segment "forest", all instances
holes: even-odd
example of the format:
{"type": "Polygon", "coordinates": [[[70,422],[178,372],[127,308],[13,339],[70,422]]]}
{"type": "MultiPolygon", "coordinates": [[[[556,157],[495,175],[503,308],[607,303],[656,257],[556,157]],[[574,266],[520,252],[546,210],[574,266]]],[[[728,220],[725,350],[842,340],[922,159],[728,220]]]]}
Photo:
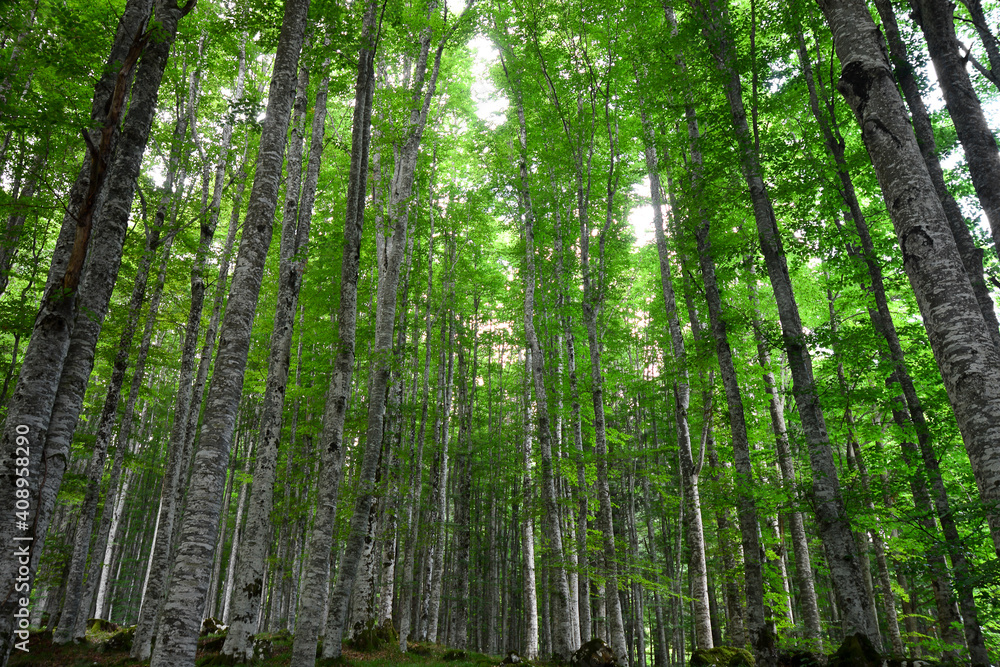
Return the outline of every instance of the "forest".
{"type": "Polygon", "coordinates": [[[110,637],[124,664],[169,667],[216,664],[353,665],[367,646],[399,660],[450,659],[589,666],[1000,665],[1000,148],[1000,2],[972,0],[354,0],[0,0],[0,664],[99,664],[97,635],[110,637]],[[79,654],[83,662],[44,662],[40,648],[79,654]]]}

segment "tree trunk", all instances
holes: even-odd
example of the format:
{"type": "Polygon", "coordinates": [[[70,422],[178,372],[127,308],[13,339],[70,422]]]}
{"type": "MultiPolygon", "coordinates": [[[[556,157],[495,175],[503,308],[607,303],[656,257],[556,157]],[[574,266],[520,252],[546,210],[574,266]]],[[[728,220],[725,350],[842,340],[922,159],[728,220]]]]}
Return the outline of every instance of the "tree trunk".
{"type": "Polygon", "coordinates": [[[706,40],[727,80],[726,91],[733,126],[739,146],[741,167],[751,198],[762,251],[777,303],[783,338],[794,380],[794,394],[809,450],[818,523],[840,606],[844,610],[845,633],[862,632],[878,646],[879,639],[876,621],[871,615],[854,542],[845,512],[841,490],[812,370],[812,364],[786,263],[780,234],[746,116],[728,21],[715,0],[692,0],[692,6],[700,16],[706,40]]]}
{"type": "Polygon", "coordinates": [[[352,143],[344,234],[344,246],[340,280],[340,303],[337,315],[338,339],[336,356],[323,416],[323,426],[319,441],[320,465],[317,509],[308,543],[308,557],[304,566],[291,665],[295,667],[310,667],[315,664],[317,641],[327,602],[330,560],[335,517],[345,451],[343,432],[353,374],[356,335],[357,292],[371,129],[371,114],[374,85],[373,61],[376,47],[373,31],[375,26],[376,3],[368,2],[363,20],[352,129],[352,143]]]}
{"type": "Polygon", "coordinates": [[[287,3],[276,56],[256,173],[229,299],[220,332],[220,345],[209,391],[199,450],[195,456],[194,473],[177,542],[178,546],[150,667],[164,667],[193,660],[208,586],[235,417],[242,388],[254,314],[257,304],[276,206],[296,71],[310,0],[295,0],[287,3]]]}
{"type": "Polygon", "coordinates": [[[112,95],[104,98],[106,114],[99,147],[95,148],[87,186],[81,188],[82,200],[76,216],[75,238],[68,254],[55,253],[50,275],[52,280],[42,304],[11,401],[0,449],[4,452],[0,485],[9,516],[14,516],[15,448],[27,447],[28,466],[17,466],[27,473],[29,497],[37,499],[24,518],[27,535],[14,535],[20,524],[10,520],[1,531],[8,544],[14,545],[16,536],[30,555],[28,581],[16,582],[19,555],[11,548],[0,564],[0,588],[10,592],[0,605],[0,663],[5,664],[14,642],[14,611],[20,599],[14,583],[30,588],[68,455],[69,439],[65,422],[72,433],[92,363],[94,346],[118,269],[136,177],[148,137],[166,57],[181,13],[172,2],[162,1],[157,15],[163,26],[165,39],[152,44],[137,69],[131,104],[113,162],[109,165],[113,137],[123,111],[130,72],[143,49],[144,41],[137,36],[145,14],[124,14],[136,23],[127,26],[124,18],[118,37],[122,67],[116,76],[112,95]],[[81,303],[89,315],[74,325],[78,287],[81,303]],[[109,183],[101,212],[94,211],[104,179],[109,183]],[[51,427],[56,411],[73,417],[59,420],[60,431],[51,427]],[[88,246],[91,250],[84,282],[80,281],[88,246]],[[44,482],[39,489],[42,464],[46,470],[44,482]],[[77,341],[76,352],[71,351],[71,337],[77,341]],[[58,391],[65,380],[67,390],[58,391]]]}
{"type": "MultiPolygon", "coordinates": [[[[542,495],[545,508],[545,532],[550,543],[551,558],[558,564],[552,573],[555,578],[552,652],[560,659],[567,660],[576,648],[570,618],[570,598],[567,574],[562,564],[564,552],[558,502],[555,485],[547,391],[545,386],[544,359],[534,324],[534,300],[536,276],[534,254],[534,215],[527,171],[527,137],[522,100],[518,96],[518,107],[520,151],[520,188],[519,197],[522,207],[526,245],[525,256],[526,260],[524,310],[524,325],[526,341],[530,350],[531,372],[534,385],[538,442],[541,455],[542,495]]],[[[619,655],[625,657],[623,650],[619,655]]]]}
{"type": "MultiPolygon", "coordinates": [[[[523,496],[521,500],[523,504],[520,523],[523,560],[522,568],[522,590],[525,624],[525,639],[522,645],[525,659],[534,661],[539,655],[539,623],[534,552],[533,497],[533,484],[531,476],[531,428],[530,405],[531,381],[526,378],[524,389],[524,420],[523,473],[521,483],[523,496]]],[[[532,363],[530,357],[532,353],[529,348],[526,352],[526,375],[530,375],[532,363]]],[[[492,634],[493,628],[487,626],[487,632],[492,634]]]]}
{"type": "Polygon", "coordinates": [[[299,71],[291,142],[288,151],[288,169],[280,253],[279,284],[266,387],[251,491],[247,528],[238,557],[240,565],[237,571],[233,615],[222,653],[238,662],[253,661],[252,635],[257,631],[256,619],[264,594],[263,574],[272,532],[271,519],[279,442],[282,430],[284,401],[288,380],[295,315],[308,253],[309,230],[319,169],[326,109],[326,78],[319,88],[315,107],[312,139],[306,183],[300,197],[299,187],[305,128],[306,102],[309,73],[304,65],[299,71]]]}
{"type": "MultiPolygon", "coordinates": [[[[754,479],[742,397],[724,318],[721,294],[716,280],[715,261],[711,251],[710,224],[707,212],[702,208],[701,156],[697,146],[699,132],[695,116],[688,114],[688,133],[691,140],[692,170],[691,176],[698,202],[697,209],[700,220],[696,229],[699,260],[716,352],[726,396],[736,475],[735,482],[743,553],[747,604],[747,629],[757,665],[764,667],[773,667],[777,660],[777,647],[773,631],[766,619],[764,603],[764,575],[761,560],[762,548],[759,537],[759,517],[753,493],[754,479]]],[[[651,174],[656,172],[655,152],[650,162],[649,150],[653,147],[652,137],[648,136],[647,164],[651,174]]]]}
{"type": "Polygon", "coordinates": [[[991,229],[996,252],[1000,255],[1000,188],[995,187],[1000,178],[1000,152],[966,68],[968,56],[962,57],[954,23],[954,5],[944,0],[911,0],[915,21],[921,26],[935,70],[938,74],[940,87],[959,140],[963,146],[972,182],[991,229]]]}
{"type": "Polygon", "coordinates": [[[459,370],[458,384],[459,388],[460,420],[456,458],[456,485],[454,519],[456,534],[456,547],[455,551],[457,590],[454,605],[455,618],[450,644],[461,651],[467,648],[469,600],[469,584],[470,524],[472,473],[472,448],[470,443],[477,382],[478,358],[478,312],[479,298],[477,294],[474,298],[475,318],[472,331],[473,343],[471,378],[466,375],[465,346],[460,344],[458,352],[459,370]],[[472,390],[468,388],[471,381],[472,390]]]}
{"type": "Polygon", "coordinates": [[[393,226],[392,235],[386,238],[384,253],[378,258],[379,270],[375,320],[375,359],[369,397],[367,428],[357,496],[347,541],[338,571],[337,582],[331,601],[323,652],[323,659],[340,657],[348,601],[353,587],[364,542],[367,520],[371,504],[374,500],[374,483],[381,447],[387,384],[392,363],[393,330],[400,270],[406,244],[409,200],[412,192],[418,150],[435,90],[445,40],[451,32],[446,32],[438,46],[429,80],[424,82],[431,39],[430,27],[424,29],[421,41],[421,52],[417,63],[407,135],[398,155],[391,186],[388,217],[393,226]]]}
{"type": "Polygon", "coordinates": [[[1000,352],[993,344],[943,210],[937,197],[902,107],[900,96],[891,79],[888,61],[875,38],[875,27],[865,8],[855,0],[822,0],[821,6],[834,34],[835,47],[843,66],[839,88],[859,121],[903,253],[904,267],[916,295],[928,336],[956,417],[987,514],[994,545],[1000,554],[1000,513],[995,506],[1000,500],[1000,451],[993,445],[1000,437],[1000,352]],[[871,122],[871,114],[878,114],[878,123],[871,122]]]}
{"type": "Polygon", "coordinates": [[[916,80],[913,67],[908,61],[906,46],[901,37],[891,3],[884,0],[876,0],[875,4],[881,19],[895,73],[912,116],[912,124],[922,156],[956,242],[965,268],[994,345],[1000,349],[1000,326],[984,276],[983,263],[983,251],[977,247],[957,203],[946,186],[942,167],[938,158],[934,134],[930,116],[923,101],[919,85],[916,80]]]}

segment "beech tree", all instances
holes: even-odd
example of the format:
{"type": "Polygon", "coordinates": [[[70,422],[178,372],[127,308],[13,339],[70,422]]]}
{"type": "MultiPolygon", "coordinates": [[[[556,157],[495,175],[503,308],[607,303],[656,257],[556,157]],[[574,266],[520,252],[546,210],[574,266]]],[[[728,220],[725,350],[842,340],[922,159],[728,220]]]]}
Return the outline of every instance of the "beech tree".
{"type": "Polygon", "coordinates": [[[745,648],[759,665],[783,664],[792,652],[876,651],[880,659],[925,658],[988,666],[998,657],[1000,336],[995,305],[1000,289],[990,181],[999,56],[994,3],[915,0],[911,7],[844,0],[809,2],[544,0],[532,3],[277,3],[23,0],[6,3],[0,38],[0,405],[0,497],[8,546],[0,562],[2,659],[19,665],[25,647],[64,662],[86,656],[95,641],[154,665],[193,665],[197,651],[224,662],[303,665],[388,648],[409,663],[451,647],[484,664],[509,649],[530,660],[608,650],[627,667],[665,667],[724,659],[745,648]]]}

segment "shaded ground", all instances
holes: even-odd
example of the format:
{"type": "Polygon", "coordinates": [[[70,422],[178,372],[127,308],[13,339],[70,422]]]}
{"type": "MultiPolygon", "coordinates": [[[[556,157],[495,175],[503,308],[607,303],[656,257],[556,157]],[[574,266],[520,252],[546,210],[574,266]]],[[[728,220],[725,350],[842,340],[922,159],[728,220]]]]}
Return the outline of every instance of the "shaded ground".
{"type": "MultiPolygon", "coordinates": [[[[12,666],[30,665],[53,667],[123,667],[147,665],[148,663],[129,659],[128,648],[114,647],[116,632],[87,631],[87,643],[53,646],[50,632],[31,634],[28,653],[13,650],[8,664],[12,666]]],[[[344,645],[342,659],[332,664],[347,667],[363,663],[365,667],[383,667],[402,665],[450,667],[488,667],[498,664],[502,659],[469,652],[457,660],[454,652],[443,646],[411,643],[409,652],[402,654],[393,646],[369,652],[361,652],[344,645]]],[[[275,635],[263,634],[257,637],[270,641],[270,655],[254,665],[270,667],[286,667],[290,664],[292,641],[287,632],[275,635]]],[[[218,650],[221,646],[221,635],[211,635],[200,638],[196,665],[220,664],[218,650]]],[[[317,667],[326,664],[318,659],[317,667]]]]}

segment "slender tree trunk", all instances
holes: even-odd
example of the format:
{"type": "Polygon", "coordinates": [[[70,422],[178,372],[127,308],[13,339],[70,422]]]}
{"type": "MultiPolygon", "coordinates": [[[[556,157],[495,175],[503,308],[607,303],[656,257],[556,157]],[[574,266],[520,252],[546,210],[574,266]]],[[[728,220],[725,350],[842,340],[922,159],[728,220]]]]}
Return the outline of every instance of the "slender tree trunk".
{"type": "Polygon", "coordinates": [[[526,258],[524,316],[525,337],[530,350],[531,372],[535,391],[537,430],[541,459],[542,485],[542,495],[545,508],[545,532],[550,542],[551,557],[558,564],[552,574],[555,578],[553,640],[551,649],[556,656],[564,660],[569,658],[575,648],[570,617],[570,599],[568,578],[562,563],[564,554],[560,516],[555,486],[547,392],[545,384],[544,359],[534,324],[534,300],[536,276],[534,254],[534,215],[527,171],[527,138],[523,105],[519,96],[518,105],[520,152],[520,187],[519,200],[522,204],[522,211],[526,244],[525,254],[526,258]]]}
{"type": "Polygon", "coordinates": [[[707,42],[727,80],[726,91],[732,122],[739,148],[741,167],[752,201],[761,247],[777,303],[784,341],[794,380],[794,394],[808,447],[813,475],[813,494],[819,526],[839,603],[845,613],[845,632],[860,632],[867,636],[878,646],[879,639],[876,621],[872,618],[854,543],[845,511],[839,482],[813,375],[811,357],[807,347],[786,263],[780,234],[746,116],[739,74],[736,69],[730,26],[723,11],[714,0],[692,0],[692,6],[700,16],[707,42]]]}
{"type": "Polygon", "coordinates": [[[902,101],[890,77],[889,64],[877,41],[871,16],[857,0],[822,0],[821,7],[833,32],[835,47],[843,66],[839,88],[862,126],[862,135],[876,171],[903,254],[904,266],[916,295],[926,330],[959,426],[986,511],[993,543],[1000,554],[1000,451],[993,445],[1000,437],[1000,352],[993,344],[947,221],[923,161],[918,159],[919,149],[903,110],[902,101]],[[878,114],[879,123],[870,123],[870,114],[878,114]]]}
{"type": "Polygon", "coordinates": [[[465,345],[459,345],[459,388],[460,420],[456,459],[456,484],[455,503],[456,548],[455,552],[457,589],[454,606],[455,616],[450,643],[459,649],[467,649],[469,599],[469,563],[471,532],[470,519],[472,500],[471,496],[472,478],[472,457],[471,434],[477,383],[478,357],[478,311],[479,299],[478,295],[474,298],[475,318],[472,331],[473,343],[471,378],[466,375],[465,345]],[[468,388],[471,381],[472,390],[468,388]]]}
{"type": "Polygon", "coordinates": [[[163,667],[193,660],[208,586],[229,452],[250,341],[250,332],[259,294],[265,260],[269,246],[294,88],[294,81],[310,0],[291,0],[286,6],[275,64],[254,184],[229,299],[221,329],[219,351],[209,393],[199,449],[195,457],[194,474],[177,542],[178,547],[150,667],[163,667]]]}
{"type": "Polygon", "coordinates": [[[962,57],[954,23],[954,5],[944,0],[911,0],[914,18],[921,27],[935,70],[939,76],[939,84],[959,140],[963,146],[972,182],[991,229],[996,252],[1000,255],[1000,188],[995,187],[1000,178],[1000,155],[994,135],[988,124],[979,99],[966,68],[968,56],[962,57]]]}
{"type": "Polygon", "coordinates": [[[407,226],[417,155],[437,81],[445,41],[450,32],[446,32],[438,45],[429,79],[425,80],[432,31],[428,26],[421,37],[421,52],[417,64],[406,137],[398,155],[390,191],[388,218],[393,226],[392,234],[386,238],[384,253],[379,258],[378,286],[375,316],[375,359],[369,396],[367,432],[357,496],[347,541],[338,571],[337,582],[331,601],[323,652],[324,659],[340,657],[348,601],[353,587],[364,542],[367,518],[374,495],[374,482],[381,447],[386,394],[392,358],[393,329],[400,271],[406,243],[407,226]]]}
{"type": "Polygon", "coordinates": [[[890,3],[885,0],[876,0],[875,4],[880,15],[894,70],[912,117],[912,123],[920,151],[956,242],[965,268],[994,345],[1000,348],[1000,326],[984,276],[983,261],[983,251],[977,247],[957,203],[946,186],[942,167],[938,158],[934,134],[930,116],[924,104],[919,85],[915,78],[913,65],[909,64],[906,47],[900,35],[894,11],[890,3]]]}
{"type": "Polygon", "coordinates": [[[136,177],[147,140],[162,72],[181,11],[166,0],[157,7],[165,38],[152,44],[138,67],[129,110],[113,162],[108,165],[115,131],[124,108],[130,72],[145,44],[138,34],[145,14],[127,16],[137,21],[120,32],[123,67],[115,78],[112,95],[104,98],[106,114],[98,148],[88,139],[94,154],[87,184],[77,213],[71,251],[63,256],[57,252],[50,270],[51,286],[47,288],[11,401],[0,449],[4,452],[0,485],[8,515],[14,517],[15,448],[27,447],[27,476],[29,497],[34,499],[21,525],[11,520],[0,530],[11,546],[18,536],[22,553],[19,557],[12,546],[0,564],[0,589],[10,591],[0,605],[0,663],[5,664],[14,642],[14,613],[20,598],[14,584],[31,586],[45,534],[68,457],[69,436],[51,429],[54,412],[73,413],[69,432],[73,430],[92,362],[93,350],[118,269],[136,177]],[[28,581],[15,582],[19,566],[18,558],[29,554],[28,581]],[[98,194],[106,177],[109,185],[100,214],[95,216],[98,194]],[[74,325],[78,287],[82,306],[89,315],[74,325]],[[91,251],[84,282],[80,282],[88,247],[91,251]],[[64,380],[68,386],[60,403],[57,395],[64,380]],[[45,468],[45,482],[39,487],[42,464],[45,468]],[[75,353],[71,351],[71,337],[78,341],[75,353]]]}
{"type": "MultiPolygon", "coordinates": [[[[716,279],[715,261],[711,249],[709,218],[701,203],[701,156],[697,146],[699,132],[696,118],[688,115],[688,131],[692,144],[692,179],[695,189],[694,196],[698,198],[697,210],[700,218],[696,230],[700,266],[715,347],[726,396],[736,474],[735,482],[743,553],[747,604],[747,629],[757,665],[764,667],[773,667],[777,660],[777,647],[773,632],[766,619],[764,603],[764,575],[761,560],[762,548],[759,537],[759,517],[753,493],[754,479],[742,397],[724,318],[721,294],[716,279]]],[[[651,174],[656,174],[656,162],[652,135],[647,137],[647,165],[651,174]]]]}
{"type": "MultiPolygon", "coordinates": [[[[772,371],[769,347],[763,333],[763,326],[756,293],[756,285],[751,282],[752,312],[752,324],[757,345],[758,363],[762,371],[765,391],[768,396],[768,405],[772,431],[774,434],[782,483],[793,497],[797,496],[795,470],[784,417],[784,405],[772,371]]],[[[795,510],[784,513],[790,525],[795,565],[795,575],[805,628],[804,636],[816,652],[822,652],[822,638],[821,621],[815,589],[811,558],[802,513],[795,510]]],[[[754,279],[751,265],[751,281],[754,279]]]]}
{"type": "Polygon", "coordinates": [[[343,432],[354,368],[357,312],[357,291],[368,166],[374,74],[376,3],[368,2],[363,20],[352,130],[352,143],[340,284],[340,304],[337,316],[338,340],[333,372],[327,394],[319,443],[320,463],[317,509],[308,543],[308,557],[304,566],[291,665],[295,667],[310,667],[315,664],[317,641],[327,602],[330,561],[335,516],[345,451],[343,432]]]}
{"type": "Polygon", "coordinates": [[[320,85],[314,112],[313,137],[305,186],[300,196],[299,188],[305,128],[306,102],[309,75],[307,67],[300,67],[295,104],[291,144],[288,153],[288,170],[280,252],[279,287],[261,424],[251,490],[247,529],[238,557],[240,565],[237,571],[233,617],[222,653],[240,662],[249,662],[254,658],[251,637],[257,630],[256,617],[263,599],[264,587],[263,573],[272,530],[271,517],[279,440],[283,424],[284,398],[288,381],[295,314],[308,252],[309,231],[322,149],[322,138],[326,112],[326,78],[320,85]]]}
{"type": "MultiPolygon", "coordinates": [[[[523,497],[522,517],[520,523],[523,560],[522,571],[522,590],[525,619],[525,639],[523,645],[524,655],[527,660],[536,660],[539,655],[539,627],[535,564],[534,560],[534,528],[532,516],[533,498],[533,484],[531,476],[531,426],[530,405],[531,381],[526,378],[524,389],[524,422],[523,473],[521,482],[523,497]]],[[[526,375],[530,375],[532,353],[530,347],[526,352],[526,375]]],[[[492,627],[487,627],[487,632],[493,633],[492,627]]]]}
{"type": "MultiPolygon", "coordinates": [[[[97,429],[94,447],[88,467],[88,482],[77,525],[70,566],[66,581],[67,596],[63,604],[63,612],[53,635],[53,643],[64,644],[76,639],[79,624],[79,615],[85,623],[91,600],[86,599],[86,606],[81,605],[85,570],[90,545],[93,523],[97,513],[101,479],[103,478],[106,457],[118,411],[118,406],[128,364],[132,343],[146,293],[147,281],[153,258],[158,249],[163,221],[158,214],[154,226],[147,231],[146,247],[140,262],[129,303],[127,320],[119,339],[118,348],[97,429]]],[[[110,508],[114,505],[114,486],[108,486],[106,505],[110,508]]],[[[97,562],[103,550],[98,539],[93,552],[93,561],[97,562]]],[[[123,451],[128,442],[120,442],[118,446],[123,451]]]]}

